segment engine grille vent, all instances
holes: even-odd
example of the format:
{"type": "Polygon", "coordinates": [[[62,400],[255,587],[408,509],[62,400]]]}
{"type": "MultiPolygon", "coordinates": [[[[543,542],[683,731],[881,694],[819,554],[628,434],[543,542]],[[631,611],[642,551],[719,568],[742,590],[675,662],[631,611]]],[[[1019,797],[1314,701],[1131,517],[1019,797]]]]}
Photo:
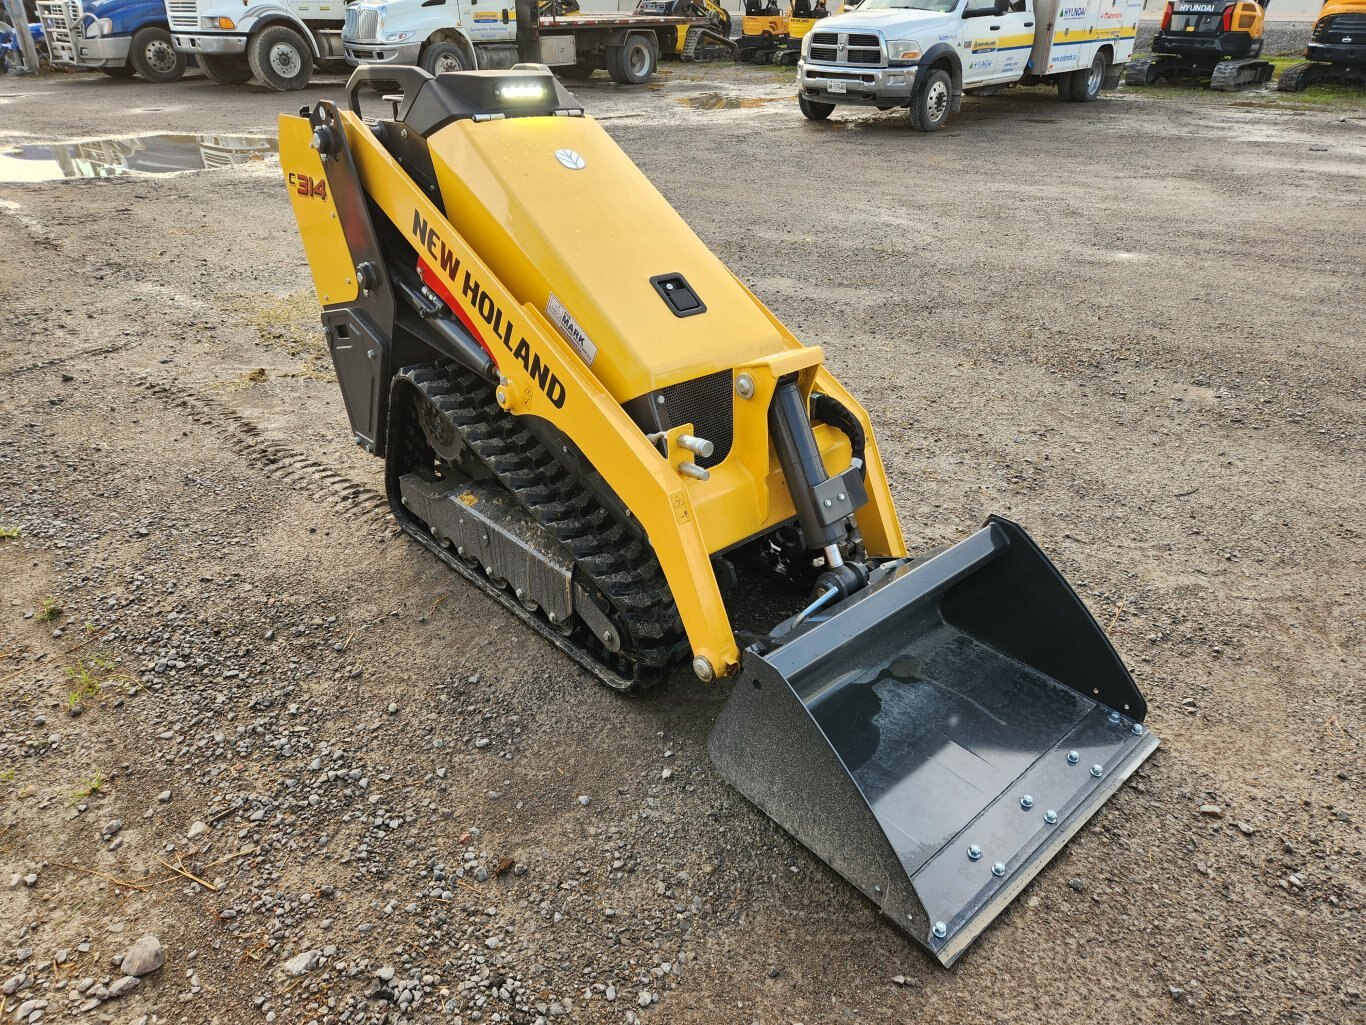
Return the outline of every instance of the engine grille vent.
{"type": "Polygon", "coordinates": [[[713,454],[707,458],[698,457],[694,460],[698,465],[709,468],[721,463],[729,453],[733,442],[733,372],[728,369],[710,375],[667,387],[662,390],[669,422],[675,426],[687,423],[693,423],[695,435],[710,441],[714,444],[713,454]]]}

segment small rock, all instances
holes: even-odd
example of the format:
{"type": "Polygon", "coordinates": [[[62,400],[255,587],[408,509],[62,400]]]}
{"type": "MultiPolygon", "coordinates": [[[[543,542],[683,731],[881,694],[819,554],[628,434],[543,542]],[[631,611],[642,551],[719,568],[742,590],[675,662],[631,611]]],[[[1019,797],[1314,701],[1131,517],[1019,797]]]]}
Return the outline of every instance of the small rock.
{"type": "Polygon", "coordinates": [[[604,996],[607,1001],[611,1002],[616,1000],[617,994],[616,986],[609,984],[606,988],[604,996]]]}
{"type": "Polygon", "coordinates": [[[1216,804],[1206,804],[1199,807],[1199,814],[1212,817],[1220,818],[1224,815],[1222,807],[1216,804]]]}
{"type": "Polygon", "coordinates": [[[1184,995],[1184,991],[1181,987],[1175,986],[1169,986],[1169,991],[1170,995],[1173,1000],[1179,1000],[1184,995]]]}
{"type": "Polygon", "coordinates": [[[148,934],[138,939],[128,950],[121,962],[120,969],[125,975],[141,977],[159,969],[164,963],[165,958],[160,940],[156,936],[148,934]]]}
{"type": "Polygon", "coordinates": [[[320,950],[314,949],[299,953],[285,962],[283,966],[284,973],[290,977],[297,977],[305,974],[315,968],[321,960],[322,955],[320,950]]]}
{"type": "Polygon", "coordinates": [[[1245,821],[1238,821],[1236,825],[1240,832],[1248,836],[1253,835],[1256,831],[1254,827],[1245,821]]]}
{"type": "Polygon", "coordinates": [[[112,819],[103,829],[102,834],[106,840],[118,834],[123,825],[121,819],[112,819]]]}
{"type": "Polygon", "coordinates": [[[127,975],[109,985],[108,990],[108,999],[116,999],[130,991],[139,985],[141,981],[137,976],[127,975]]]}
{"type": "Polygon", "coordinates": [[[379,969],[376,973],[377,978],[386,983],[390,981],[394,978],[395,972],[394,968],[385,966],[379,969]]]}
{"type": "Polygon", "coordinates": [[[28,980],[27,974],[19,973],[6,980],[4,984],[0,986],[0,993],[6,996],[12,995],[25,985],[28,980]]]}
{"type": "Polygon", "coordinates": [[[489,949],[496,949],[500,946],[500,942],[496,936],[491,936],[486,939],[485,944],[489,949]]]}
{"type": "Polygon", "coordinates": [[[1085,891],[1085,883],[1080,877],[1074,877],[1068,881],[1069,887],[1074,891],[1080,893],[1085,891]]]}
{"type": "Polygon", "coordinates": [[[587,808],[591,803],[591,798],[586,795],[581,795],[577,798],[580,805],[587,808]]]}
{"type": "Polygon", "coordinates": [[[654,998],[652,993],[647,990],[640,990],[638,997],[638,1004],[642,1007],[648,1007],[654,998]]]}
{"type": "Polygon", "coordinates": [[[187,830],[187,837],[192,840],[196,839],[209,832],[210,828],[207,824],[197,819],[187,830]]]}
{"type": "Polygon", "coordinates": [[[172,798],[172,791],[167,790],[160,793],[157,797],[158,804],[166,804],[170,802],[172,798]]]}

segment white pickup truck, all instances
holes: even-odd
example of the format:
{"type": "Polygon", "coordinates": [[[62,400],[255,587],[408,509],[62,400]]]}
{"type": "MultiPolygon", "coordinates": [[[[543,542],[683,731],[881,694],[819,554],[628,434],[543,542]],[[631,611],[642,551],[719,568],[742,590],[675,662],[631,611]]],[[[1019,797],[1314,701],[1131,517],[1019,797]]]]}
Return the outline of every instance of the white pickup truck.
{"type": "Polygon", "coordinates": [[[1124,64],[1131,58],[1143,0],[865,0],[857,9],[824,20],[804,38],[799,70],[799,105],[807,118],[823,121],[840,104],[872,106],[882,110],[909,107],[912,126],[926,132],[938,130],[959,107],[963,93],[990,94],[1011,85],[1056,84],[1061,99],[1088,103],[1119,83],[1124,64]]]}

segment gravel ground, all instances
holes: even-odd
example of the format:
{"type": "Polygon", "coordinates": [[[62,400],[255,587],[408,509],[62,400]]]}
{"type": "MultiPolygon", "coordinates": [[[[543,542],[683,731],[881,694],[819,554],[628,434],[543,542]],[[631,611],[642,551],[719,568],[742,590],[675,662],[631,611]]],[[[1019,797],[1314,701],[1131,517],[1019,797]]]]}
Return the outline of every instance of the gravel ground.
{"type": "MultiPolygon", "coordinates": [[[[725,785],[707,761],[704,738],[727,693],[683,675],[644,699],[619,699],[436,564],[385,518],[379,465],[353,448],[319,334],[311,285],[275,161],[185,175],[6,185],[0,205],[0,529],[0,644],[0,985],[11,1020],[142,1022],[372,1021],[749,1023],[1129,1021],[1361,1022],[1363,1014],[1363,445],[1366,105],[1340,108],[1163,90],[1062,106],[1044,89],[973,100],[941,135],[915,135],[898,115],[863,114],[804,124],[782,71],[708,67],[673,70],[643,91],[592,82],[578,93],[719,255],[844,377],[873,413],[908,537],[916,549],[961,539],[993,511],[1024,522],[1096,612],[1145,690],[1162,748],[951,971],[939,968],[843,883],[725,785]]],[[[269,132],[277,112],[342,92],[336,78],[291,97],[189,81],[168,88],[83,77],[1,82],[2,143],[156,131],[269,132]]]]}

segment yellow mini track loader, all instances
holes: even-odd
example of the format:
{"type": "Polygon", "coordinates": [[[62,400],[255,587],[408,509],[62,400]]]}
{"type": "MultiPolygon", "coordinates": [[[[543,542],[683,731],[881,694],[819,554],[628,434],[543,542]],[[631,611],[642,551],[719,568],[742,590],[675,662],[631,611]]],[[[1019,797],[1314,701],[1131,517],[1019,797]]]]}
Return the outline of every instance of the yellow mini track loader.
{"type": "Polygon", "coordinates": [[[1158,745],[1144,725],[1146,703],[1096,621],[1021,527],[997,517],[957,545],[916,558],[908,556],[869,416],[824,365],[822,349],[801,344],[714,255],[547,67],[523,64],[508,70],[440,74],[399,66],[359,67],[348,84],[349,110],[326,101],[280,120],[281,162],[322,310],[323,324],[356,443],[382,459],[394,517],[416,542],[610,687],[638,690],[682,665],[731,692],[708,743],[721,774],[945,963],[949,965],[1158,745]],[[370,81],[398,82],[390,117],[362,117],[359,92],[370,81]]]}

